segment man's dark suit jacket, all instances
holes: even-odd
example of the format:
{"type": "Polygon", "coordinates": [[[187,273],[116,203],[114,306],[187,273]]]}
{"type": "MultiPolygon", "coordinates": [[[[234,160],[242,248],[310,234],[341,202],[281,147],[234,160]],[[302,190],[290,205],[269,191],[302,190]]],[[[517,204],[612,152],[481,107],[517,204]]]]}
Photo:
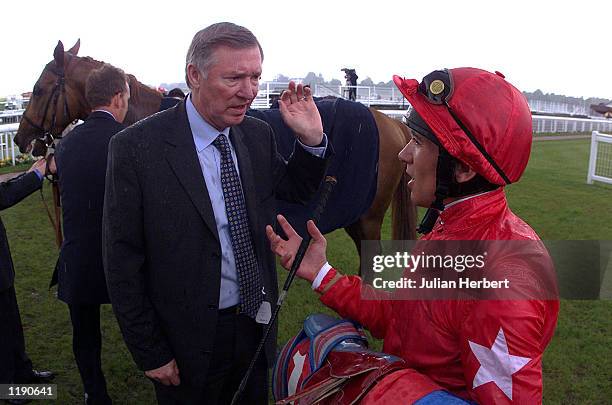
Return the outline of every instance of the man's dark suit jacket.
{"type": "Polygon", "coordinates": [[[86,120],[61,141],[55,156],[58,173],[63,215],[64,238],[56,268],[58,283],[58,298],[69,304],[98,304],[110,302],[108,296],[102,258],[102,220],[108,145],[110,138],[125,127],[114,119],[109,113],[95,110],[86,120]]]}
{"type": "MultiPolygon", "coordinates": [[[[0,210],[3,210],[16,204],[41,187],[42,182],[36,173],[30,172],[19,176],[6,182],[0,183],[0,210]]],[[[5,227],[0,219],[0,292],[4,291],[13,286],[15,274],[7,237],[5,227]]]]}
{"type": "MultiPolygon", "coordinates": [[[[143,370],[157,369],[175,358],[179,367],[181,379],[193,384],[200,384],[205,380],[214,342],[218,310],[221,268],[221,250],[214,215],[184,106],[182,101],[177,106],[141,121],[116,135],[110,142],[104,212],[103,241],[105,268],[111,301],[125,340],[138,366],[143,370]]],[[[275,223],[276,198],[305,202],[315,192],[323,177],[327,161],[313,156],[298,146],[288,164],[277,153],[272,129],[264,122],[247,116],[240,125],[230,128],[230,139],[235,148],[257,258],[268,301],[274,306],[278,295],[275,262],[265,234],[265,225],[275,223]]],[[[270,365],[276,354],[276,333],[272,333],[265,351],[270,365]]]]}

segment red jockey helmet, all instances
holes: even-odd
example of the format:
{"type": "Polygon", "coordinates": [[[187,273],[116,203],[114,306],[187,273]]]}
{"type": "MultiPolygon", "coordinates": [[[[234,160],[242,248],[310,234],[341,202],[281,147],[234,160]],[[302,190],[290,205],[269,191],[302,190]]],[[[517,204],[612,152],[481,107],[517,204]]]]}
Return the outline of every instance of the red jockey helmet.
{"type": "Polygon", "coordinates": [[[426,124],[432,130],[440,144],[453,157],[466,164],[490,183],[501,186],[518,181],[527,166],[532,142],[532,120],[530,110],[524,95],[517,89],[505,80],[504,76],[498,72],[494,74],[480,69],[467,67],[434,71],[423,78],[421,83],[414,79],[404,79],[398,76],[393,77],[395,84],[426,124]]]}

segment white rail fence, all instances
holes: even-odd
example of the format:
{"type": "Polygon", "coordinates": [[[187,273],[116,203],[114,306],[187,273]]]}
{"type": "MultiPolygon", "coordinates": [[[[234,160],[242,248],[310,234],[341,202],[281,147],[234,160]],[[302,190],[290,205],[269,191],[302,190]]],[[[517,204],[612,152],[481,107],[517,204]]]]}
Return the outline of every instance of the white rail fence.
{"type": "Polygon", "coordinates": [[[599,118],[577,118],[565,117],[543,116],[533,115],[533,133],[561,133],[574,132],[572,133],[599,131],[612,132],[612,120],[599,118]]]}
{"type": "Polygon", "coordinates": [[[597,181],[612,184],[612,135],[608,134],[603,134],[597,131],[592,131],[591,144],[587,181],[588,184],[593,184],[593,181],[597,181]]]}
{"type": "Polygon", "coordinates": [[[25,109],[22,109],[18,110],[14,110],[0,111],[0,125],[2,124],[6,124],[19,123],[23,114],[24,110],[25,109]]]}
{"type": "Polygon", "coordinates": [[[15,157],[19,155],[18,148],[14,145],[13,140],[18,128],[19,123],[12,124],[0,125],[0,160],[10,159],[13,165],[15,165],[15,157]]]}

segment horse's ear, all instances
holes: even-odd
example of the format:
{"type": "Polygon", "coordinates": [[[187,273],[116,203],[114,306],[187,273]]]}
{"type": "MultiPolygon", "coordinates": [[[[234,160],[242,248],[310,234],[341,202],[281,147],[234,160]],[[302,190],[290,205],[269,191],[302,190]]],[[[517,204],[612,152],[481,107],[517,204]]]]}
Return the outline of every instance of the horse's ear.
{"type": "Polygon", "coordinates": [[[54,51],[54,58],[56,65],[59,69],[63,69],[64,63],[64,49],[62,41],[58,41],[58,43],[54,51]]]}
{"type": "Polygon", "coordinates": [[[73,47],[68,50],[68,54],[69,53],[75,56],[77,55],[80,47],[80,38],[79,38],[73,47]]]}

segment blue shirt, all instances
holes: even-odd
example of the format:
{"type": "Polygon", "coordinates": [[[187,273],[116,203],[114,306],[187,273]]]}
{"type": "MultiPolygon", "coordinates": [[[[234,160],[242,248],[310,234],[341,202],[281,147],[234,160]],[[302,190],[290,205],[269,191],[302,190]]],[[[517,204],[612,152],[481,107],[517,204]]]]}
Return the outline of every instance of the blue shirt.
{"type": "MultiPolygon", "coordinates": [[[[231,242],[230,230],[225,208],[224,196],[222,190],[220,169],[221,155],[219,151],[212,143],[221,133],[229,138],[229,127],[219,131],[203,119],[194,106],[190,94],[186,101],[186,110],[200,165],[212,206],[222,252],[220,297],[219,298],[219,308],[226,308],[240,303],[238,274],[236,270],[234,254],[231,242]]],[[[310,147],[298,142],[305,150],[320,158],[324,156],[327,144],[327,138],[324,133],[323,147],[310,147]]],[[[234,146],[229,142],[232,157],[239,175],[239,165],[235,152],[234,146]]]]}

